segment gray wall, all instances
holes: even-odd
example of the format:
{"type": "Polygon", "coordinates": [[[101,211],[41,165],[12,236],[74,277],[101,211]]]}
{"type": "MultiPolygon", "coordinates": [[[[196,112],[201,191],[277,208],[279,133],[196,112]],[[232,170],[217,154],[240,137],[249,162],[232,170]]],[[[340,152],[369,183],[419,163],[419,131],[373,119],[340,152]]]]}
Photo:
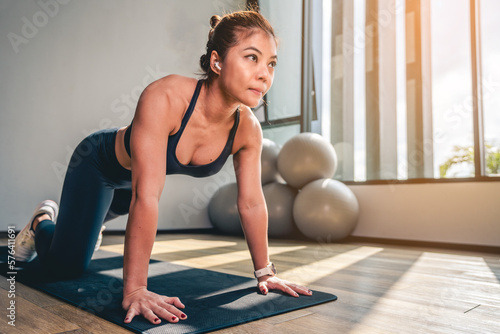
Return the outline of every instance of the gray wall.
{"type": "MultiPolygon", "coordinates": [[[[26,224],[35,206],[43,199],[59,200],[64,173],[72,151],[84,136],[98,129],[127,125],[132,118],[138,96],[146,85],[162,76],[173,73],[194,77],[199,69],[197,60],[204,51],[209,25],[209,16],[243,8],[245,0],[152,0],[148,1],[126,0],[89,1],[47,0],[0,0],[0,176],[0,232],[13,225],[19,230],[26,224]]],[[[222,173],[213,178],[199,179],[183,176],[168,176],[162,198],[159,223],[159,229],[210,227],[206,212],[206,205],[211,195],[220,185],[235,179],[231,166],[226,166],[222,173]]],[[[109,224],[109,229],[124,228],[127,219],[121,218],[109,224]]]]}

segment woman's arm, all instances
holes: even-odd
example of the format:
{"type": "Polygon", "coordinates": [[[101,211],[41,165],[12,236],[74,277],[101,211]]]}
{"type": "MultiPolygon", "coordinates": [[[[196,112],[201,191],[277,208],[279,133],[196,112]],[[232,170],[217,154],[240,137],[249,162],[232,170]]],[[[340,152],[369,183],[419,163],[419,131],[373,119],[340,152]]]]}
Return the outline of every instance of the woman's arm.
{"type": "MultiPolygon", "coordinates": [[[[238,187],[238,207],[243,228],[255,270],[265,268],[269,262],[267,228],[268,230],[268,221],[267,208],[261,185],[261,165],[262,133],[260,125],[257,119],[251,114],[241,128],[240,138],[243,138],[243,145],[234,156],[234,165],[238,187]]],[[[298,296],[297,292],[303,294],[310,295],[311,291],[305,287],[282,280],[275,276],[263,276],[258,279],[259,283],[259,289],[263,294],[267,294],[268,289],[279,289],[294,296],[298,296]]]]}
{"type": "Polygon", "coordinates": [[[234,156],[234,165],[238,187],[238,196],[237,203],[242,225],[254,266],[254,271],[263,268],[269,263],[267,231],[268,227],[268,218],[267,209],[261,185],[261,168],[260,161],[262,145],[262,133],[259,125],[252,120],[250,126],[242,124],[241,130],[246,140],[244,145],[234,156]]]}
{"type": "Polygon", "coordinates": [[[158,203],[164,185],[166,174],[166,148],[168,137],[166,113],[161,111],[165,109],[168,104],[167,97],[159,92],[154,86],[149,86],[143,93],[139,101],[133,124],[131,140],[132,188],[132,199],[130,207],[125,237],[124,264],[124,295],[128,294],[139,288],[146,287],[149,260],[156,233],[158,214],[158,203]]]}
{"type": "Polygon", "coordinates": [[[124,261],[123,274],[124,279],[123,306],[128,312],[124,322],[129,323],[135,315],[141,314],[152,323],[159,324],[161,317],[175,323],[179,317],[186,318],[184,314],[175,307],[184,307],[177,298],[171,298],[157,295],[147,291],[147,282],[149,262],[154,241],[156,236],[158,215],[158,203],[163,189],[166,176],[166,155],[168,136],[173,125],[171,110],[175,110],[175,103],[170,99],[162,84],[154,83],[145,89],[139,101],[133,123],[131,140],[132,196],[125,237],[124,261]]]}

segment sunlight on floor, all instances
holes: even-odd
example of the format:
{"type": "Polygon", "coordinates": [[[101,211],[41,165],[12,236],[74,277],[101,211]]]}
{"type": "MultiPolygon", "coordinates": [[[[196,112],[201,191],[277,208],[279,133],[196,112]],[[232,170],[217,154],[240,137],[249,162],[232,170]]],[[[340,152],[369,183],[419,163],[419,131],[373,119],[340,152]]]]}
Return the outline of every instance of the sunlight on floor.
{"type": "MultiPolygon", "coordinates": [[[[202,269],[223,265],[227,264],[246,260],[250,260],[250,254],[248,250],[244,250],[242,251],[238,251],[221,254],[216,254],[182,260],[174,261],[171,263],[202,269]]],[[[271,256],[277,254],[290,252],[295,251],[306,248],[306,246],[294,246],[292,247],[269,247],[269,255],[271,256]]]]}
{"type": "Polygon", "coordinates": [[[288,280],[293,281],[294,283],[306,285],[310,284],[333,273],[350,266],[353,264],[371,256],[383,250],[383,248],[373,247],[365,247],[367,246],[354,249],[334,256],[305,265],[283,272],[279,272],[279,277],[288,280]]]}
{"type": "Polygon", "coordinates": [[[443,317],[448,317],[455,320],[450,325],[453,329],[459,331],[467,326],[475,312],[482,310],[495,310],[496,296],[500,295],[500,285],[496,277],[482,257],[467,256],[424,252],[402,276],[393,284],[386,287],[386,292],[382,297],[375,299],[373,304],[358,325],[348,333],[365,333],[366,327],[384,329],[390,332],[389,324],[398,324],[393,321],[395,317],[407,322],[410,327],[412,323],[418,323],[419,328],[434,328],[441,322],[443,317]],[[425,303],[420,302],[425,295],[430,297],[425,297],[425,303]],[[471,281],[477,283],[472,285],[471,281]],[[484,291],[489,291],[485,295],[484,291]]]}
{"type": "MultiPolygon", "coordinates": [[[[219,241],[210,240],[190,239],[182,239],[178,240],[171,240],[155,241],[152,251],[152,255],[178,252],[187,250],[191,251],[215,248],[224,247],[228,247],[237,245],[237,242],[219,241]]],[[[111,245],[101,246],[100,249],[121,254],[123,255],[123,244],[117,244],[115,245],[111,245]]]]}
{"type": "MultiPolygon", "coordinates": [[[[236,242],[193,239],[181,239],[179,240],[170,240],[156,241],[154,244],[151,258],[163,261],[169,260],[164,255],[170,253],[189,251],[194,251],[208,249],[237,246],[236,242]]],[[[241,251],[226,252],[222,253],[196,257],[168,262],[200,269],[204,269],[251,259],[249,251],[246,249],[241,251]]],[[[294,246],[290,247],[282,246],[271,246],[269,249],[269,256],[295,251],[306,248],[306,246],[294,246]]],[[[123,244],[102,246],[101,249],[123,255],[123,244]]]]}

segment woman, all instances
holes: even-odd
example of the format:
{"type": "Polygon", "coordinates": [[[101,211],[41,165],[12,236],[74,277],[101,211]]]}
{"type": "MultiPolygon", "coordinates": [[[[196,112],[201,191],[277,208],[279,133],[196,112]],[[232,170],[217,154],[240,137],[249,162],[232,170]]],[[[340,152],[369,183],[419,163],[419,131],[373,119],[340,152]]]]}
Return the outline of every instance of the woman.
{"type": "Polygon", "coordinates": [[[43,266],[56,275],[70,277],[81,274],[88,266],[104,222],[122,214],[129,214],[125,237],[124,265],[123,270],[124,286],[122,307],[127,311],[124,322],[129,324],[136,315],[141,315],[156,325],[163,319],[175,323],[188,317],[180,310],[185,307],[178,298],[158,295],[147,290],[148,265],[157,229],[158,205],[167,174],[180,173],[198,177],[209,176],[219,171],[230,154],[234,155],[234,165],[238,186],[238,207],[247,242],[251,255],[260,291],[265,294],[271,289],[278,289],[296,297],[300,294],[310,295],[311,291],[304,287],[276,278],[274,267],[269,260],[267,238],[267,211],[260,180],[260,161],[262,138],[260,124],[249,108],[256,106],[272,85],[277,60],[275,35],[269,22],[255,11],[242,11],[219,17],[213,15],[206,54],[199,59],[205,80],[169,75],[150,84],[141,95],[132,124],[125,128],[99,131],[85,138],[75,150],[69,165],[64,184],[59,208],[55,202],[43,201],[36,210],[32,219],[16,238],[16,254],[18,260],[30,261],[37,253],[43,266]]]}

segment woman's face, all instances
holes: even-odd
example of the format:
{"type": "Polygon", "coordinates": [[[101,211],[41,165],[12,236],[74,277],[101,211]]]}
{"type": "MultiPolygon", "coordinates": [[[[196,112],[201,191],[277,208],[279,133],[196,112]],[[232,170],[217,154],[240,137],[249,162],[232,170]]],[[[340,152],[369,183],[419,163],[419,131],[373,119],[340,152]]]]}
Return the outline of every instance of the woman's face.
{"type": "Polygon", "coordinates": [[[237,44],[228,50],[225,58],[220,64],[221,69],[219,78],[225,92],[229,99],[233,99],[240,103],[250,107],[256,107],[260,101],[272,85],[274,77],[274,68],[277,62],[276,45],[275,41],[272,36],[261,30],[255,30],[252,34],[239,33],[239,40],[237,44]]]}

